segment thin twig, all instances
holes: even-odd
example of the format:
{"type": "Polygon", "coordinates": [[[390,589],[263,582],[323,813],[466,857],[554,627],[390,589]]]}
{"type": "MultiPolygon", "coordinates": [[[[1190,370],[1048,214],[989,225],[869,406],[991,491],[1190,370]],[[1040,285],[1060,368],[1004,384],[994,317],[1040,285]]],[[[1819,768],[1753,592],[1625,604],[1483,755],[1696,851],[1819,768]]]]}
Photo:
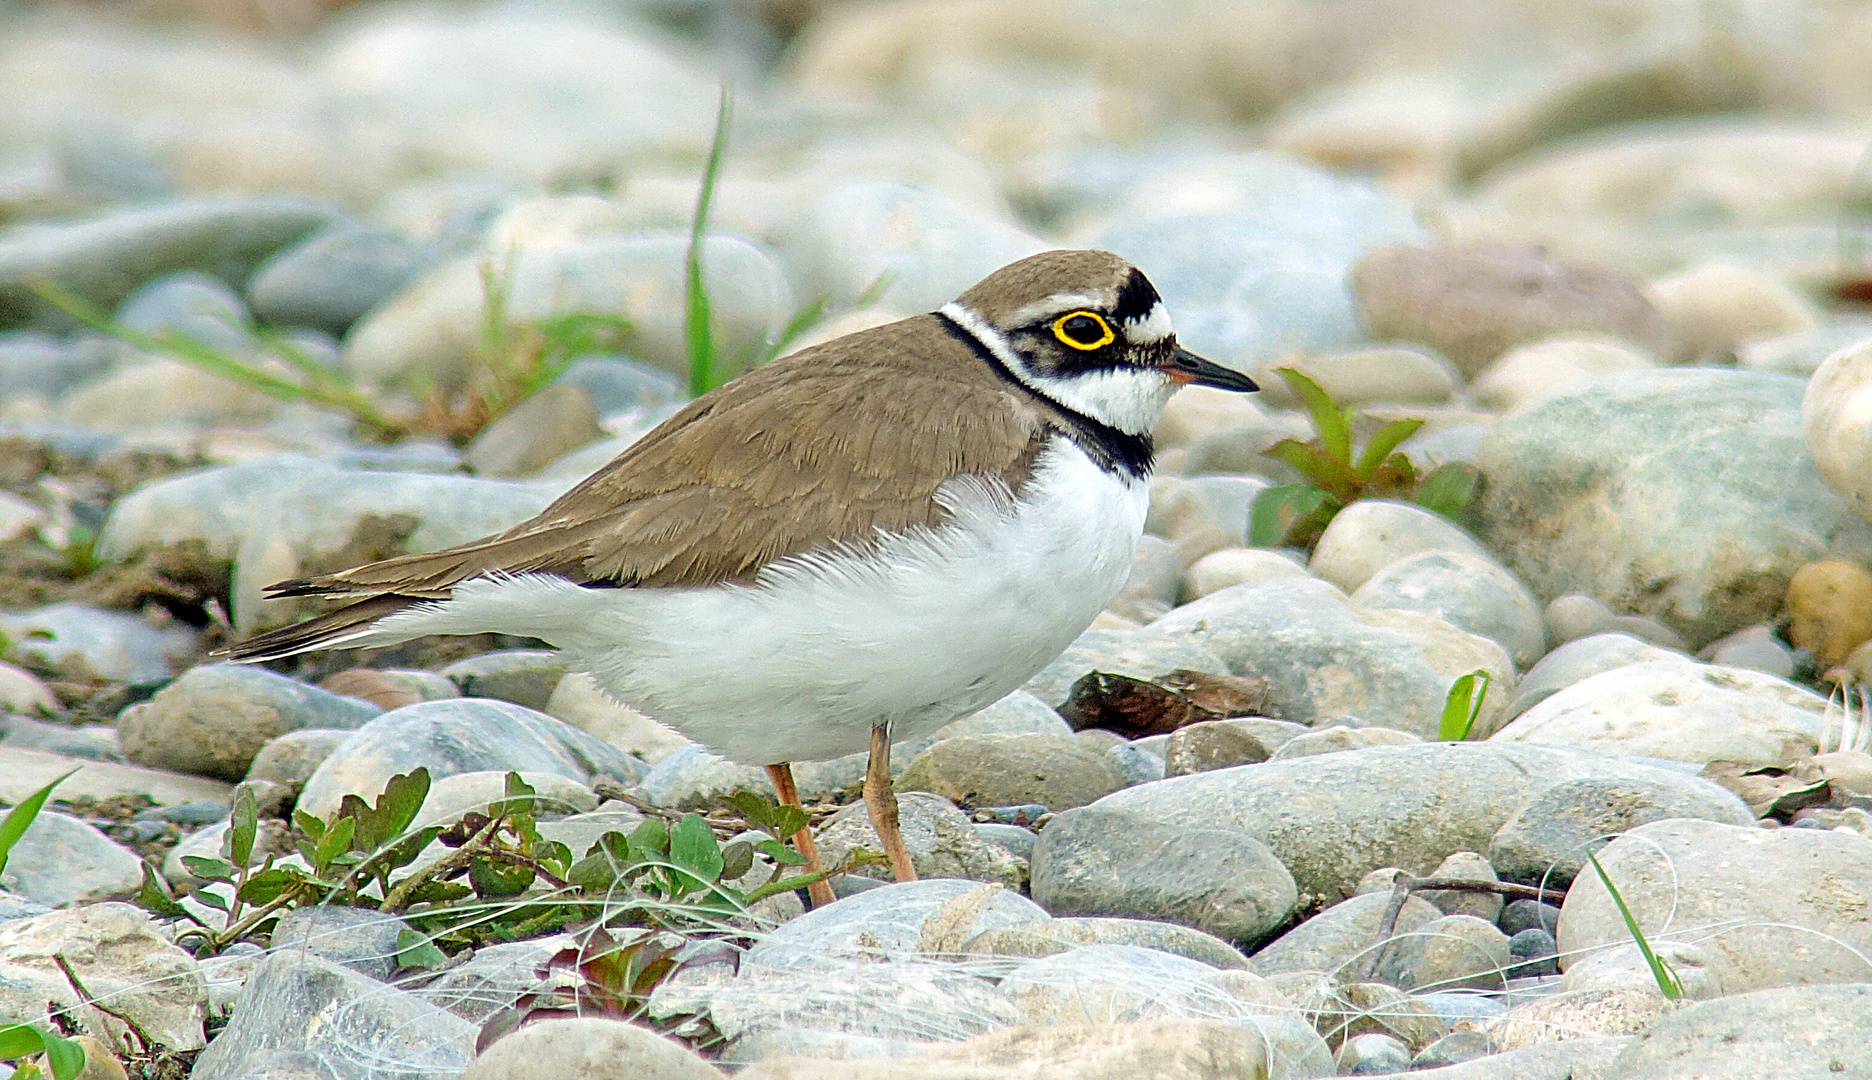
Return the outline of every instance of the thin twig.
{"type": "Polygon", "coordinates": [[[1557,904],[1564,901],[1565,893],[1512,882],[1493,881],[1484,879],[1457,879],[1423,878],[1400,871],[1396,876],[1394,890],[1378,924],[1375,944],[1360,967],[1360,978],[1369,979],[1375,974],[1396,931],[1397,921],[1408,898],[1415,891],[1463,891],[1496,893],[1502,895],[1536,899],[1557,904]]]}
{"type": "MultiPolygon", "coordinates": [[[[143,1045],[143,1053],[153,1053],[158,1044],[136,1020],[113,1007],[105,1005],[90,994],[62,953],[54,952],[53,958],[82,1005],[91,1007],[123,1023],[143,1045]]],[[[104,1034],[111,1039],[113,1050],[126,1057],[133,1056],[129,1048],[118,1046],[114,1035],[104,1026],[104,1034]]]]}
{"type": "Polygon", "coordinates": [[[477,845],[484,845],[487,838],[500,828],[503,822],[501,817],[492,819],[458,848],[419,872],[411,875],[391,889],[379,906],[379,911],[394,912],[421,885],[469,865],[475,857],[487,853],[477,849],[477,845]]]}

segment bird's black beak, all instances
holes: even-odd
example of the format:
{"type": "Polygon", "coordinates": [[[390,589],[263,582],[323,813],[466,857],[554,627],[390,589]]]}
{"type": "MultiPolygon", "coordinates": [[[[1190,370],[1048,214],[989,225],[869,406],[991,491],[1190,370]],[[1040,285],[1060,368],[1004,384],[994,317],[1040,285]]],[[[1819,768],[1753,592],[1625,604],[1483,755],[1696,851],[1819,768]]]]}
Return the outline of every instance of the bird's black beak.
{"type": "Polygon", "coordinates": [[[1174,382],[1185,385],[1199,385],[1234,391],[1247,392],[1259,390],[1258,385],[1247,376],[1209,361],[1186,350],[1180,346],[1176,346],[1166,367],[1166,371],[1174,382]]]}

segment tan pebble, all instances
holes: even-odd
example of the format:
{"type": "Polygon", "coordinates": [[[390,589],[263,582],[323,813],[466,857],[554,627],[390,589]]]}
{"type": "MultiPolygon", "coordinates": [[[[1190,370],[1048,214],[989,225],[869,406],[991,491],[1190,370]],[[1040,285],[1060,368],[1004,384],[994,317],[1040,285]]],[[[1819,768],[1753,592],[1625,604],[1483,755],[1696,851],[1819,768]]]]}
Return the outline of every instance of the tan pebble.
{"type": "Polygon", "coordinates": [[[1824,670],[1838,665],[1872,637],[1872,573],[1856,564],[1840,560],[1824,560],[1803,566],[1791,579],[1784,607],[1790,619],[1789,642],[1812,653],[1818,667],[1824,670]]]}

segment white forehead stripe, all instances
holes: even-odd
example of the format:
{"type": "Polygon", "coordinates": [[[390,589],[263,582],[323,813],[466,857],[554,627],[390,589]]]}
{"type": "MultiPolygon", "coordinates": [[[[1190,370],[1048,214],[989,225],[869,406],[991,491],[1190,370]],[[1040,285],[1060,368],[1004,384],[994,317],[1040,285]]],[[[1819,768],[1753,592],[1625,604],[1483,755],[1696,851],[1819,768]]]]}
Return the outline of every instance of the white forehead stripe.
{"type": "Polygon", "coordinates": [[[1146,316],[1141,318],[1124,320],[1125,337],[1134,344],[1154,344],[1169,338],[1173,332],[1169,316],[1162,302],[1158,300],[1146,316]]]}
{"type": "Polygon", "coordinates": [[[1108,301],[1084,294],[1056,294],[1023,306],[1008,314],[1006,322],[1012,326],[1021,326],[1050,319],[1055,316],[1079,309],[1103,309],[1108,301]]]}

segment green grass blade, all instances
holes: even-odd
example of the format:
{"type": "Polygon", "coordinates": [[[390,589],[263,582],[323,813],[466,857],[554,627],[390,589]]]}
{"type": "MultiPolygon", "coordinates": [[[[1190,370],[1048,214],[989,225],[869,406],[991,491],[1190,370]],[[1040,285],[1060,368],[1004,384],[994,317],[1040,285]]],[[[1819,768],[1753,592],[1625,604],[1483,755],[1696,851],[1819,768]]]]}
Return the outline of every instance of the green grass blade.
{"type": "Polygon", "coordinates": [[[1683,995],[1681,983],[1666,961],[1656,955],[1622,896],[1594,854],[1589,849],[1587,857],[1604,887],[1615,903],[1626,927],[1650,969],[1661,994],[1669,1001],[1679,1001],[1683,995]]]}
{"type": "Polygon", "coordinates": [[[1463,741],[1467,739],[1479,714],[1491,680],[1487,670],[1478,669],[1455,680],[1451,687],[1441,716],[1438,737],[1440,741],[1463,741]]]}
{"type": "Polygon", "coordinates": [[[1401,443],[1409,438],[1422,428],[1426,421],[1419,419],[1400,419],[1387,422],[1375,432],[1362,451],[1354,470],[1361,481],[1367,480],[1401,443]]]}
{"type": "Polygon", "coordinates": [[[690,362],[690,393],[698,397],[714,387],[717,376],[715,349],[712,337],[711,306],[703,278],[701,257],[706,227],[724,156],[732,106],[730,91],[724,83],[720,96],[715,131],[691,225],[690,238],[685,260],[686,288],[685,336],[690,362]]]}
{"type": "Polygon", "coordinates": [[[10,810],[0,822],[0,872],[4,871],[12,849],[30,826],[55,788],[78,770],[73,768],[30,795],[10,810]]]}
{"type": "Polygon", "coordinates": [[[1283,367],[1276,370],[1302,400],[1310,414],[1323,447],[1335,460],[1342,463],[1349,471],[1353,462],[1351,432],[1345,413],[1317,383],[1298,369],[1291,367],[1283,367]]]}

